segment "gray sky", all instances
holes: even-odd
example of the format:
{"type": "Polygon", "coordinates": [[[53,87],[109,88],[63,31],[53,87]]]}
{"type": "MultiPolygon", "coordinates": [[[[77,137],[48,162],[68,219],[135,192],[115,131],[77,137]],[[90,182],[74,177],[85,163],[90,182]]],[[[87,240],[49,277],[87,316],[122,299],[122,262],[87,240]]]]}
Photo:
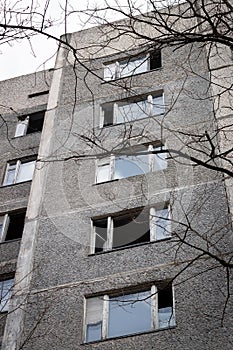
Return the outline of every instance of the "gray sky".
{"type": "MultiPolygon", "coordinates": [[[[0,80],[8,79],[17,76],[26,74],[53,67],[55,60],[55,55],[57,48],[57,43],[53,40],[39,35],[31,38],[31,46],[27,40],[20,41],[14,41],[10,44],[0,45],[0,80]]],[[[50,29],[50,33],[58,37],[66,32],[63,19],[64,15],[64,6],[65,0],[49,0],[49,8],[48,6],[47,16],[54,20],[55,18],[60,24],[50,29]]],[[[69,0],[69,10],[75,9],[82,10],[88,6],[89,9],[96,5],[101,6],[106,0],[84,0],[80,1],[76,0],[69,0]]],[[[83,23],[81,23],[87,19],[83,16],[77,17],[77,13],[69,17],[67,21],[67,32],[73,32],[83,29],[83,23]]],[[[32,0],[4,0],[4,4],[7,3],[8,8],[16,4],[20,9],[25,8],[30,4],[32,0]]],[[[112,6],[127,6],[128,2],[127,0],[108,0],[108,3],[112,6]]],[[[145,11],[147,8],[145,0],[134,0],[135,6],[145,11]],[[143,7],[139,7],[141,3],[143,7]]],[[[44,5],[48,0],[34,0],[33,3],[38,5],[37,11],[44,9],[44,5]]],[[[116,13],[112,14],[108,13],[108,18],[111,20],[115,20],[120,18],[116,13]]],[[[0,20],[3,21],[3,4],[0,4],[0,20]]],[[[84,27],[89,27],[94,24],[89,23],[84,27]]],[[[106,11],[102,14],[106,17],[106,11]]]]}

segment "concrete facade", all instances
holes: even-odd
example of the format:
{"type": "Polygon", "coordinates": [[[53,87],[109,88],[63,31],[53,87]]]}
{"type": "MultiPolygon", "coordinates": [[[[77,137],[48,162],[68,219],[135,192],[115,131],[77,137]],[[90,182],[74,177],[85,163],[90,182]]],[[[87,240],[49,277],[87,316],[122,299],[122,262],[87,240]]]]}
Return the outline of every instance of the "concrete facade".
{"type": "MultiPolygon", "coordinates": [[[[1,104],[5,104],[23,115],[47,108],[42,135],[34,133],[18,138],[13,137],[16,120],[11,111],[2,113],[13,126],[6,131],[3,126],[0,130],[3,135],[0,146],[3,151],[1,174],[3,180],[6,161],[38,154],[38,159],[32,183],[24,183],[0,187],[2,213],[28,206],[22,240],[1,244],[1,268],[4,273],[15,273],[15,284],[7,318],[2,348],[6,350],[21,349],[123,349],[214,349],[232,349],[232,299],[227,300],[227,291],[232,282],[220,262],[210,256],[228,257],[232,249],[231,208],[228,190],[223,174],[198,166],[194,166],[189,157],[195,156],[204,161],[211,150],[207,141],[198,138],[206,129],[215,143],[220,142],[215,135],[218,121],[213,111],[214,102],[209,86],[209,70],[206,47],[197,43],[174,50],[170,47],[162,49],[162,64],[160,68],[108,82],[104,81],[104,65],[125,59],[146,50],[146,46],[135,41],[134,46],[124,36],[117,41],[119,52],[114,49],[100,50],[95,55],[91,46],[85,51],[80,50],[90,37],[95,44],[100,33],[107,32],[107,26],[71,34],[70,43],[76,43],[82,60],[73,67],[72,57],[62,47],[59,51],[54,71],[21,77],[1,83],[1,89],[14,91],[12,96],[1,94],[1,104]],[[176,321],[171,327],[88,342],[85,333],[86,306],[88,298],[107,295],[116,296],[148,290],[153,286],[166,285],[173,280],[173,315],[176,321]],[[169,226],[170,236],[166,239],[144,242],[95,253],[92,248],[94,243],[93,223],[97,220],[116,217],[137,208],[164,208],[165,204],[170,207],[169,226]],[[185,153],[187,158],[167,156],[167,166],[162,170],[96,183],[96,169],[101,159],[125,155],[126,150],[139,145],[164,143],[167,148],[185,153]],[[165,113],[130,122],[115,124],[100,128],[101,106],[122,101],[137,96],[144,96],[163,91],[165,113]],[[14,98],[14,94],[18,96],[17,87],[23,83],[22,101],[14,98]],[[28,95],[46,90],[50,93],[28,99],[28,95]]],[[[226,55],[230,68],[230,50],[226,55]]],[[[229,119],[232,115],[223,116],[229,119]]]]}

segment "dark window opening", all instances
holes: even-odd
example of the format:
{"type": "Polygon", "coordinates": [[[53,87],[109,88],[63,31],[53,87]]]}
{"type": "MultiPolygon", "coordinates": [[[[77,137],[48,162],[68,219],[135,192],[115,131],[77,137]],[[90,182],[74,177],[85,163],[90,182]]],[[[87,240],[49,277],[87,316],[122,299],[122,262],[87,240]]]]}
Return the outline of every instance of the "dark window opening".
{"type": "Polygon", "coordinates": [[[107,105],[103,105],[102,108],[104,121],[103,124],[104,127],[107,126],[113,125],[113,117],[114,113],[113,108],[114,110],[114,104],[105,104],[107,105]]]}
{"type": "Polygon", "coordinates": [[[44,120],[45,111],[42,111],[34,113],[29,116],[29,122],[26,134],[28,134],[36,132],[42,131],[44,120]]]}
{"type": "Polygon", "coordinates": [[[39,96],[44,95],[49,93],[49,90],[47,90],[43,91],[34,93],[28,95],[29,98],[31,98],[39,96]]]}
{"type": "Polygon", "coordinates": [[[113,231],[113,241],[112,248],[117,248],[137,244],[141,243],[150,242],[150,231],[149,216],[148,211],[143,212],[139,211],[141,212],[127,214],[119,217],[113,218],[113,222],[114,226],[113,231]]]}
{"type": "Polygon", "coordinates": [[[161,67],[162,65],[161,55],[161,51],[159,50],[157,50],[153,52],[150,55],[150,70],[156,69],[161,67]]]}
{"type": "Polygon", "coordinates": [[[24,227],[24,223],[26,211],[23,212],[12,214],[9,215],[9,224],[5,240],[6,241],[17,239],[22,237],[22,235],[24,227]]]}
{"type": "Polygon", "coordinates": [[[172,288],[169,286],[167,286],[167,287],[159,289],[158,290],[158,308],[160,309],[168,307],[172,307],[173,305],[173,304],[172,288]]]}
{"type": "Polygon", "coordinates": [[[95,253],[101,252],[104,251],[107,241],[107,219],[102,219],[104,220],[97,220],[94,222],[96,235],[95,240],[95,253]]]}

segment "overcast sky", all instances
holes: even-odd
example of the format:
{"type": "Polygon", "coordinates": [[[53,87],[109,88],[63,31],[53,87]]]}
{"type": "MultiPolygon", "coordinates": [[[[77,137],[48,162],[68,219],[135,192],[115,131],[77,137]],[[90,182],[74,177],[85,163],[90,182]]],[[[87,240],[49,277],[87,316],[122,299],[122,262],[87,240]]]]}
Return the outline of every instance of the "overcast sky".
{"type": "MultiPolygon", "coordinates": [[[[19,42],[13,41],[10,47],[8,43],[0,46],[0,80],[8,79],[17,76],[26,74],[45,69],[50,68],[54,66],[57,43],[53,40],[41,35],[37,35],[31,39],[31,46],[27,40],[25,40],[19,42]]],[[[7,8],[13,8],[13,4],[17,4],[18,8],[25,8],[32,3],[38,5],[37,11],[41,11],[46,3],[49,3],[47,14],[52,20],[56,19],[60,24],[50,29],[50,33],[58,37],[65,33],[64,20],[63,22],[64,12],[64,6],[65,0],[4,0],[0,0],[0,19],[3,23],[3,4],[7,4],[7,8]]],[[[101,6],[106,0],[69,0],[70,5],[69,10],[73,9],[77,9],[80,11],[88,6],[90,10],[94,6],[101,6]]],[[[79,19],[75,13],[74,15],[69,17],[67,23],[67,32],[74,32],[83,29],[83,22],[87,19],[83,15],[79,19]]],[[[107,0],[113,6],[127,6],[129,0],[107,0]]],[[[147,0],[133,0],[137,8],[143,8],[139,5],[142,4],[144,11],[147,9],[146,4],[147,0]]],[[[119,18],[116,13],[107,15],[110,20],[115,20],[119,18]]],[[[87,23],[86,27],[94,25],[89,23],[87,23]]]]}

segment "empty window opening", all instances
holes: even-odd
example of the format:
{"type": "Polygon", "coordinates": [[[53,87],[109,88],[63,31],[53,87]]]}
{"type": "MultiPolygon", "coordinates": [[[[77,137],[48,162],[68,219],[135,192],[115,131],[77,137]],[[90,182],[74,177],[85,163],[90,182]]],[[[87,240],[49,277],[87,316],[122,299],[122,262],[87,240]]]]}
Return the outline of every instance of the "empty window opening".
{"type": "Polygon", "coordinates": [[[18,118],[19,120],[17,124],[15,135],[15,137],[23,136],[29,134],[37,132],[41,132],[43,127],[45,111],[39,111],[41,112],[36,112],[31,114],[27,116],[23,116],[18,118]]]}
{"type": "Polygon", "coordinates": [[[23,211],[12,213],[8,213],[2,216],[0,216],[0,242],[8,241],[21,238],[23,233],[25,219],[26,209],[22,210],[23,211]]]}

